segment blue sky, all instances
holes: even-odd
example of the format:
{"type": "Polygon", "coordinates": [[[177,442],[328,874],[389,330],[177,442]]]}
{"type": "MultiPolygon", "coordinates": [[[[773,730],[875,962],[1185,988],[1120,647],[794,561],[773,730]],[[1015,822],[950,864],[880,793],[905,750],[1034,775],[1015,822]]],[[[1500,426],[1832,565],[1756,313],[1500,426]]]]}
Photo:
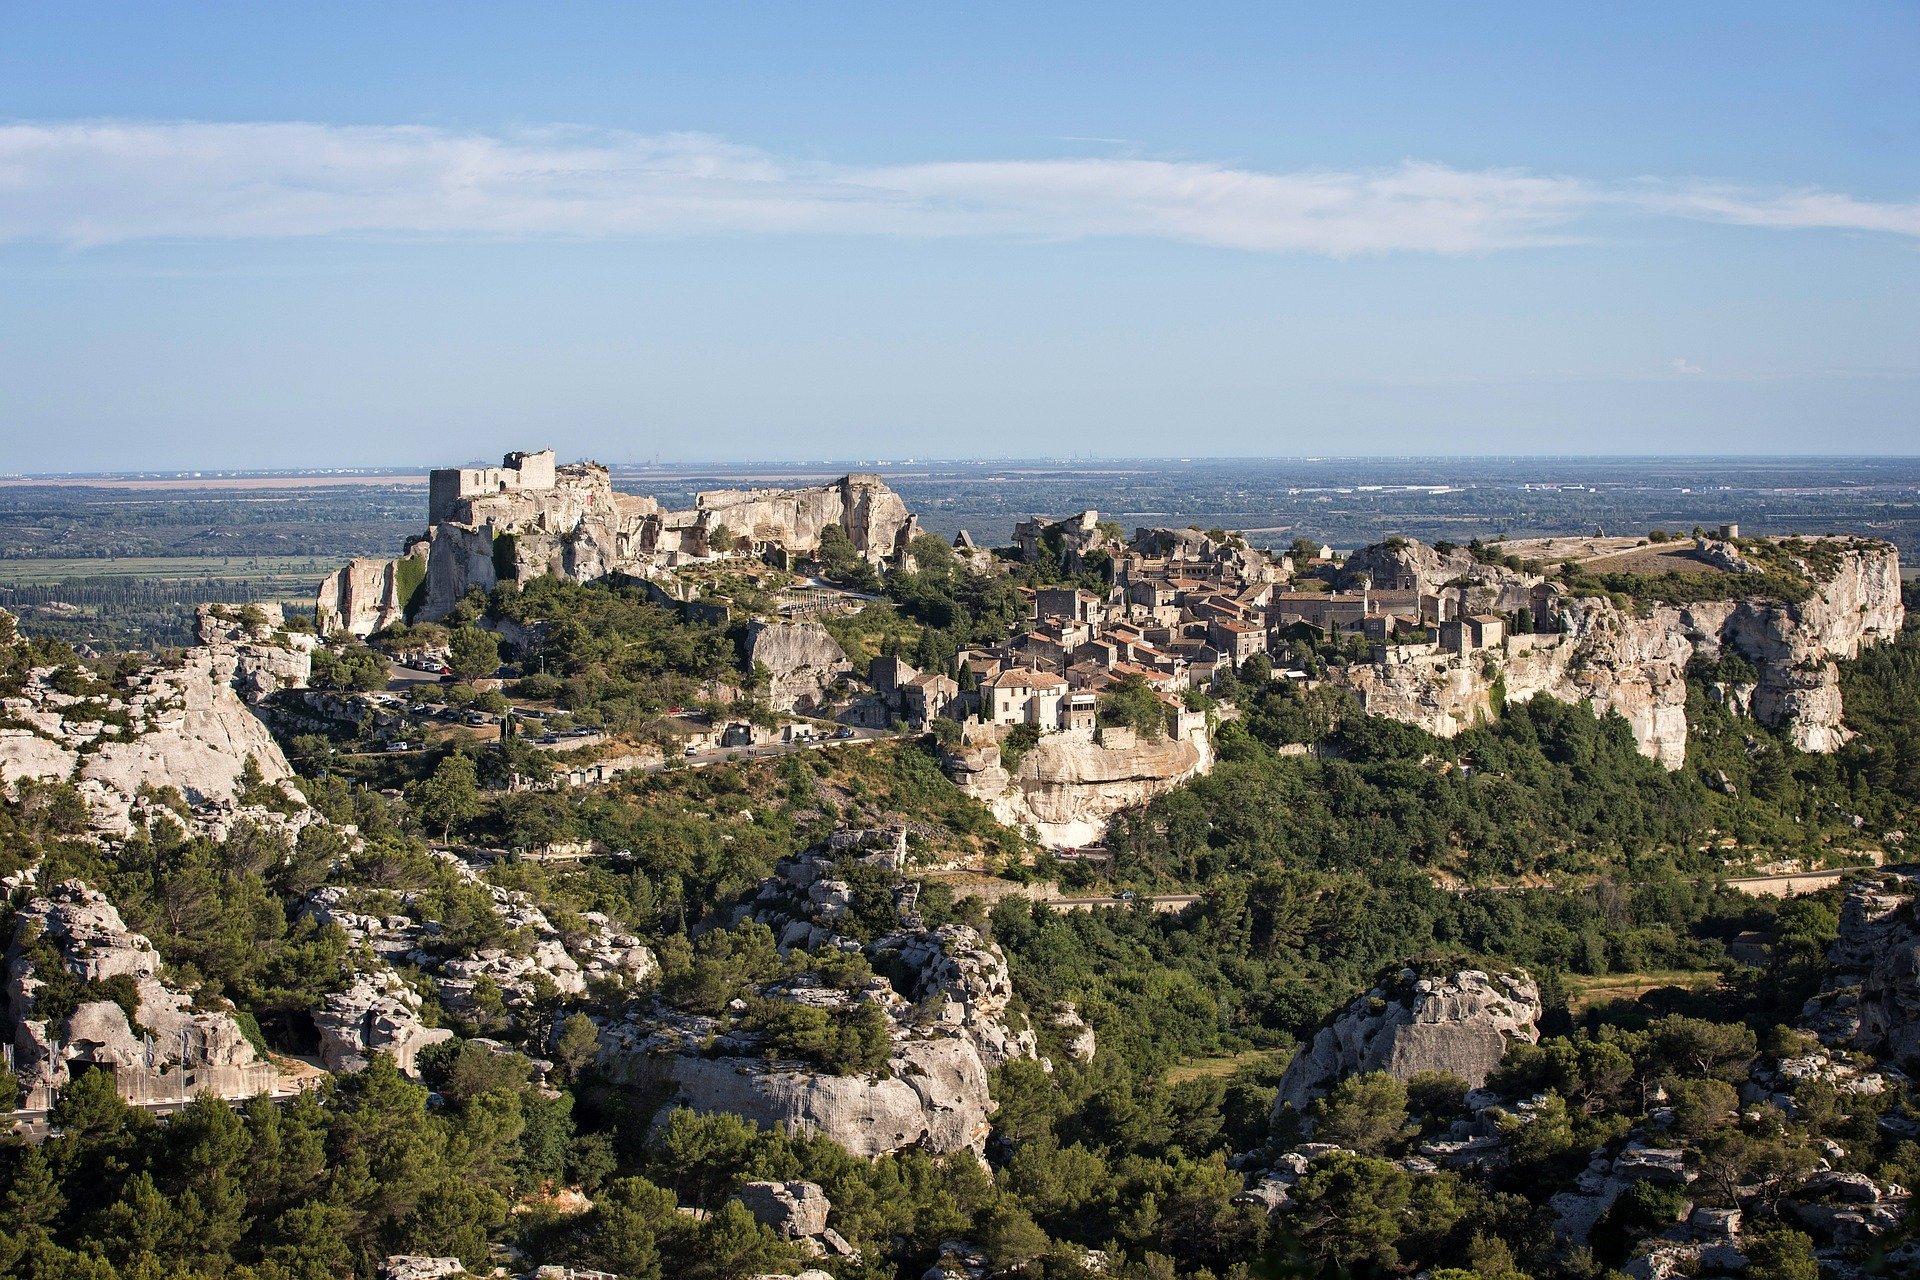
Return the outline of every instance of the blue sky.
{"type": "Polygon", "coordinates": [[[601,460],[1486,453],[1917,452],[1920,395],[1920,8],[1907,4],[1184,6],[61,4],[15,3],[0,13],[0,467],[19,470],[416,464],[544,444],[601,460]]]}

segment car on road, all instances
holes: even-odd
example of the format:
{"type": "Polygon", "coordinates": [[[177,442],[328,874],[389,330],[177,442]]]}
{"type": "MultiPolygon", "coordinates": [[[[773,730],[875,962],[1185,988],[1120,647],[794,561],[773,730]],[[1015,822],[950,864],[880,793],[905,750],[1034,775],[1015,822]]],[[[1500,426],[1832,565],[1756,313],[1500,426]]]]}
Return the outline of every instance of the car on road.
{"type": "Polygon", "coordinates": [[[836,740],[842,740],[849,739],[855,736],[854,732],[851,728],[843,727],[835,732],[833,736],[836,740]]]}
{"type": "Polygon", "coordinates": [[[699,754],[699,748],[695,745],[689,745],[685,747],[683,754],[687,757],[693,757],[699,754]]]}

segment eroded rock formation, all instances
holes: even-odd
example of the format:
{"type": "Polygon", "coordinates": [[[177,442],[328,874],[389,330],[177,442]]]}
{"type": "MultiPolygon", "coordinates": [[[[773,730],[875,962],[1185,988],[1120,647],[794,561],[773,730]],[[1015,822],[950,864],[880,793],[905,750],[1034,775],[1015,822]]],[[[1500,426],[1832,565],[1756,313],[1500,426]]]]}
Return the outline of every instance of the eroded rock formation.
{"type": "Polygon", "coordinates": [[[746,638],[746,657],[749,669],[764,665],[770,677],[769,697],[775,711],[812,710],[818,706],[828,688],[853,668],[841,645],[818,623],[755,622],[748,626],[746,638]]]}
{"type": "Polygon", "coordinates": [[[1821,992],[1804,1008],[1801,1022],[1828,1044],[1867,1051],[1911,1073],[1920,1074],[1920,916],[1916,915],[1916,893],[1920,891],[1920,876],[1886,870],[1861,876],[1849,883],[1841,912],[1839,936],[1828,952],[1829,975],[1821,992]]]}
{"type": "Polygon", "coordinates": [[[1011,773],[1004,767],[997,736],[991,729],[972,725],[963,741],[942,755],[947,773],[964,792],[988,805],[1000,821],[1017,828],[1031,828],[1044,845],[1072,848],[1099,840],[1115,812],[1139,805],[1212,768],[1214,755],[1205,722],[1196,717],[1185,733],[1146,740],[1125,729],[1105,729],[1097,741],[1084,734],[1049,733],[1019,759],[1011,773]]]}
{"type": "Polygon", "coordinates": [[[1363,994],[1330,1018],[1296,1054],[1282,1078],[1275,1104],[1276,1116],[1285,1106],[1301,1111],[1347,1075],[1383,1070],[1403,1081],[1423,1071],[1448,1072],[1478,1089],[1498,1065],[1512,1041],[1537,1041],[1536,1021],[1542,1010],[1538,987],[1524,971],[1490,974],[1475,969],[1428,977],[1407,968],[1363,994]]]}
{"type": "Polygon", "coordinates": [[[77,1072],[91,1067],[111,1071],[119,1095],[134,1103],[184,1102],[206,1089],[226,1098],[247,1098],[273,1089],[278,1076],[273,1066],[258,1055],[230,1013],[193,1010],[191,997],[161,981],[161,958],[147,937],[129,929],[103,894],[75,880],[61,883],[20,907],[7,957],[6,981],[14,1064],[27,1108],[44,1109],[77,1072]],[[132,1020],[122,1002],[129,986],[135,998],[132,1020]],[[48,1003],[58,991],[64,1008],[49,1010],[48,1003]]]}
{"type": "Polygon", "coordinates": [[[594,463],[554,465],[551,453],[511,455],[501,468],[444,468],[433,473],[428,528],[397,561],[357,560],[323,580],[315,596],[321,630],[366,635],[405,618],[440,619],[471,589],[489,590],[503,578],[526,579],[548,574],[585,582],[620,573],[643,578],[670,567],[728,550],[805,557],[818,552],[825,529],[839,527],[858,551],[875,564],[898,559],[917,531],[917,522],[897,494],[875,475],[850,474],[828,485],[798,489],[721,490],[698,493],[692,510],[670,511],[650,497],[617,493],[606,468],[594,463]]]}
{"type": "Polygon", "coordinates": [[[323,1059],[332,1070],[358,1070],[376,1051],[390,1054],[402,1070],[411,1073],[417,1049],[452,1036],[449,1030],[427,1027],[421,1017],[423,1001],[397,974],[392,966],[410,966],[429,976],[442,1003],[455,1014],[472,1017],[479,1009],[479,990],[493,989],[508,1008],[530,1010],[548,986],[566,996],[584,996],[591,981],[614,986],[647,984],[658,974],[658,963],[651,950],[598,911],[580,915],[581,930],[565,939],[529,895],[485,882],[469,864],[449,853],[438,856],[460,879],[482,890],[505,929],[527,941],[522,949],[486,948],[468,955],[447,955],[435,945],[439,927],[418,909],[416,891],[376,893],[340,885],[325,885],[308,894],[301,909],[319,922],[340,927],[358,956],[359,971],[348,990],[330,995],[315,1019],[321,1033],[323,1059]],[[374,911],[375,902],[399,911],[374,911]]]}
{"type": "MultiPolygon", "coordinates": [[[[1035,1033],[1015,1007],[1004,954],[969,927],[949,924],[933,931],[909,926],[865,945],[834,931],[853,905],[850,885],[837,874],[835,856],[812,853],[788,860],[742,907],[737,919],[766,925],[785,949],[864,951],[876,972],[851,990],[829,985],[810,972],[762,983],[753,992],[757,999],[795,1003],[840,1014],[861,1004],[876,1005],[886,1016],[888,1043],[884,1068],[841,1075],[811,1064],[771,1057],[760,1034],[730,1017],[688,1013],[657,1001],[637,1017],[601,1027],[601,1063],[611,1075],[671,1090],[676,1103],[702,1113],[729,1112],[794,1133],[823,1135],[868,1158],[915,1145],[937,1154],[984,1147],[994,1106],[986,1087],[989,1068],[1037,1052],[1035,1033]]],[[[897,854],[891,846],[864,855],[858,843],[837,855],[895,869],[897,854]]]]}
{"type": "MultiPolygon", "coordinates": [[[[1542,694],[1625,717],[1642,752],[1675,769],[1684,761],[1686,742],[1686,672],[1691,662],[1736,653],[1756,671],[1753,683],[1722,691],[1729,702],[1764,724],[1783,729],[1798,750],[1832,752],[1847,740],[1836,662],[1897,634],[1904,619],[1897,552],[1886,544],[1850,539],[1837,550],[1837,566],[1799,603],[1753,597],[1627,610],[1604,598],[1551,597],[1553,633],[1508,636],[1500,647],[1455,654],[1434,645],[1386,645],[1376,661],[1337,669],[1333,678],[1358,693],[1366,709],[1448,737],[1496,716],[1498,698],[1519,702],[1542,694]]],[[[1479,598],[1467,607],[1517,610],[1541,602],[1537,579],[1468,560],[1479,598]]],[[[1460,553],[1446,559],[1415,542],[1391,552],[1370,547],[1372,572],[1403,574],[1424,584],[1459,569],[1460,553]]]]}
{"type": "MultiPolygon", "coordinates": [[[[278,611],[255,605],[264,621],[253,627],[202,610],[201,643],[173,662],[154,662],[114,682],[98,681],[74,668],[26,670],[17,690],[0,700],[0,782],[27,778],[74,783],[88,802],[97,828],[109,834],[125,834],[142,788],[176,788],[191,806],[237,807],[249,759],[266,785],[291,783],[294,773],[268,729],[247,703],[277,689],[305,683],[314,638],[280,631],[278,611]]],[[[10,615],[0,622],[0,644],[17,645],[10,615]]]]}

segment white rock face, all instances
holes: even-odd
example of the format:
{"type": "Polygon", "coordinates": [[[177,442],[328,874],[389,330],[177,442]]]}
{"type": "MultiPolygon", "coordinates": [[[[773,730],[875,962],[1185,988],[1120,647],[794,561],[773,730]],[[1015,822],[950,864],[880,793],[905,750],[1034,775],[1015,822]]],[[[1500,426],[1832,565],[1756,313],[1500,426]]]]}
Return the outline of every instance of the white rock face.
{"type": "Polygon", "coordinates": [[[888,1077],[835,1076],[755,1059],[669,1055],[662,1063],[664,1077],[679,1088],[678,1102],[702,1113],[729,1112],[794,1135],[818,1135],[834,1140],[856,1156],[871,1158],[916,1145],[935,1154],[985,1147],[991,1111],[985,1068],[972,1042],[963,1038],[912,1040],[895,1046],[888,1077]]]}
{"type": "MultiPolygon", "coordinates": [[[[1004,955],[969,926],[951,925],[932,930],[909,928],[879,938],[864,949],[877,973],[854,991],[831,988],[810,974],[760,985],[755,995],[842,1013],[861,1003],[877,1004],[886,1015],[890,1048],[884,1070],[868,1075],[834,1075],[805,1063],[768,1059],[757,1034],[726,1019],[680,1012],[660,1002],[630,1021],[600,1027],[602,1068],[638,1084],[670,1087],[677,1103],[703,1113],[731,1112],[794,1134],[820,1134],[868,1158],[915,1145],[937,1154],[984,1148],[994,1105],[986,1088],[988,1070],[1010,1059],[1037,1055],[1035,1032],[1012,1008],[1013,990],[1004,955]]],[[[834,874],[837,856],[898,869],[893,832],[849,833],[834,856],[811,853],[787,860],[736,913],[735,924],[748,920],[768,927],[786,948],[857,951],[860,944],[833,931],[846,912],[834,874]]]]}
{"type": "Polygon", "coordinates": [[[185,1101],[206,1088],[226,1098],[247,1098],[273,1089],[278,1076],[272,1065],[259,1057],[233,1018],[224,1012],[192,1012],[191,998],[160,981],[161,959],[148,938],[128,929],[107,897],[77,881],[66,881],[20,908],[7,957],[7,992],[15,1067],[29,1108],[45,1108],[77,1070],[95,1066],[112,1069],[120,1096],[134,1102],[185,1101]],[[66,973],[90,983],[121,976],[132,979],[138,994],[137,1031],[118,1002],[103,998],[84,1001],[58,1026],[37,1015],[36,998],[51,976],[37,971],[27,948],[34,939],[52,947],[66,973]]]}
{"type": "MultiPolygon", "coordinates": [[[[407,556],[395,561],[362,557],[355,559],[321,581],[314,601],[320,632],[329,635],[343,630],[357,636],[365,636],[405,622],[405,602],[402,589],[407,570],[402,568],[407,556]]],[[[424,572],[424,545],[416,558],[415,573],[424,572]]]]}
{"type": "Polygon", "coordinates": [[[1850,883],[1841,909],[1840,932],[1827,957],[1830,971],[1822,992],[1807,1003],[1800,1020],[1827,1044],[1863,1050],[1891,1061],[1907,1072],[1920,1074],[1920,922],[1916,921],[1914,902],[1920,880],[1909,874],[1888,871],[1864,875],[1850,883]]]}
{"type": "Polygon", "coordinates": [[[1406,969],[1394,980],[1368,991],[1330,1019],[1292,1059],[1279,1087],[1274,1114],[1289,1105],[1300,1112],[1344,1077],[1382,1070],[1403,1081],[1423,1071],[1444,1071],[1463,1078],[1471,1088],[1479,1088],[1498,1065],[1512,1041],[1537,1042],[1536,1022],[1542,1010],[1537,984],[1522,971],[1492,975],[1476,970],[1463,970],[1446,977],[1422,977],[1406,969]]]}
{"type": "Polygon", "coordinates": [[[819,1184],[806,1181],[754,1181],[746,1183],[735,1196],[754,1216],[757,1221],[787,1239],[801,1239],[820,1236],[827,1228],[831,1202],[819,1184]]]}
{"type": "Polygon", "coordinates": [[[747,628],[746,655],[749,666],[764,665],[772,678],[768,695],[776,711],[811,710],[818,706],[824,693],[837,679],[851,671],[851,662],[837,641],[818,623],[770,623],[755,621],[747,628]]]}
{"type": "Polygon", "coordinates": [[[555,467],[552,483],[451,497],[405,555],[425,559],[424,583],[416,600],[403,599],[403,581],[419,571],[400,569],[400,561],[357,560],[322,581],[315,596],[323,630],[365,635],[400,620],[410,602],[418,619],[441,619],[470,588],[491,589],[503,575],[524,580],[547,573],[586,583],[619,572],[642,578],[674,565],[711,556],[710,534],[725,526],[741,550],[807,556],[817,552],[825,528],[841,527],[855,548],[875,564],[901,556],[918,526],[900,498],[876,476],[851,474],[831,484],[809,488],[702,492],[690,511],[665,511],[654,499],[615,492],[607,469],[592,462],[555,467]]]}
{"type": "Polygon", "coordinates": [[[900,993],[915,1004],[938,998],[941,1004],[937,1025],[961,1032],[973,1041],[986,1068],[991,1069],[1013,1059],[1037,1057],[1036,1034],[1021,1019],[1018,1026],[1011,1025],[1012,983],[1003,952],[966,925],[945,925],[934,931],[918,930],[891,935],[874,943],[871,951],[877,960],[893,955],[916,976],[910,989],[900,993]]]}
{"type": "Polygon", "coordinates": [[[1077,1062],[1090,1062],[1096,1054],[1097,1042],[1095,1030],[1083,1018],[1072,1002],[1063,1002],[1055,1007],[1051,1019],[1053,1026],[1060,1030],[1065,1038],[1067,1054],[1077,1062]]]}
{"type": "Polygon", "coordinates": [[[419,1014],[423,1002],[393,971],[384,969],[359,974],[345,991],[329,994],[313,1017],[320,1034],[320,1057],[329,1071],[352,1072],[364,1069],[376,1053],[391,1055],[397,1068],[408,1075],[417,1075],[415,1060],[420,1048],[453,1038],[452,1030],[427,1027],[419,1014]]]}
{"type": "Polygon", "coordinates": [[[293,772],[270,732],[241,696],[242,689],[256,696],[306,681],[312,637],[290,636],[283,645],[263,637],[239,639],[203,622],[207,642],[188,650],[177,665],[150,664],[103,698],[65,694],[55,687],[61,676],[50,668],[31,672],[21,693],[0,703],[0,713],[17,724],[0,731],[0,777],[10,782],[23,777],[74,782],[88,802],[96,827],[106,834],[127,834],[136,797],[143,786],[178,788],[190,803],[235,807],[245,762],[251,757],[266,784],[291,783],[293,772]],[[94,711],[102,706],[126,724],[106,723],[94,711]]]}
{"type": "Polygon", "coordinates": [[[1113,814],[1142,804],[1211,769],[1215,757],[1206,729],[1202,724],[1185,735],[1141,740],[1126,732],[1108,731],[1106,743],[1067,733],[1049,733],[1021,758],[1012,774],[1003,767],[997,742],[968,742],[946,752],[943,758],[947,773],[963,791],[987,804],[1002,823],[1018,828],[1032,827],[1041,843],[1057,848],[1082,846],[1101,839],[1113,814]]]}
{"type": "MultiPolygon", "coordinates": [[[[533,940],[527,955],[490,947],[470,955],[443,957],[432,950],[434,927],[404,914],[377,914],[362,908],[366,894],[348,886],[324,885],[308,895],[301,909],[321,923],[340,926],[354,949],[364,952],[353,988],[332,996],[316,1019],[322,1028],[322,1056],[332,1070],[360,1069],[373,1051],[387,1052],[410,1074],[416,1049],[450,1037],[452,1031],[426,1028],[419,1018],[420,1000],[389,966],[413,965],[430,974],[448,1011],[467,1018],[479,1010],[475,992],[484,979],[495,985],[508,1008],[530,1008],[540,996],[543,979],[564,995],[584,996],[591,980],[644,986],[658,975],[658,963],[651,950],[596,911],[582,917],[589,931],[574,939],[573,950],[529,895],[487,883],[462,859],[444,852],[438,856],[463,879],[487,892],[493,911],[509,929],[533,940]]],[[[392,894],[402,906],[412,904],[414,893],[392,894]]]]}
{"type": "MultiPolygon", "coordinates": [[[[1890,545],[1854,540],[1839,552],[1839,568],[1807,601],[1790,604],[1758,599],[1653,607],[1644,617],[1624,612],[1605,599],[1560,599],[1556,605],[1562,632],[1508,637],[1502,648],[1455,656],[1432,645],[1388,646],[1383,661],[1338,669],[1334,678],[1354,689],[1369,712],[1412,723],[1445,738],[1495,718],[1494,685],[1498,678],[1510,702],[1544,694],[1568,702],[1587,702],[1597,713],[1617,712],[1629,722],[1640,751],[1674,769],[1683,762],[1687,743],[1685,670],[1696,656],[1715,658],[1728,646],[1757,667],[1757,685],[1730,693],[1730,700],[1765,725],[1784,728],[1797,749],[1829,753],[1846,741],[1835,659],[1852,659],[1863,647],[1892,639],[1903,622],[1897,553],[1890,545]]],[[[1502,570],[1514,582],[1496,590],[1524,603],[1523,579],[1502,570]]],[[[1407,570],[1421,577],[1423,563],[1416,543],[1407,570]]]]}

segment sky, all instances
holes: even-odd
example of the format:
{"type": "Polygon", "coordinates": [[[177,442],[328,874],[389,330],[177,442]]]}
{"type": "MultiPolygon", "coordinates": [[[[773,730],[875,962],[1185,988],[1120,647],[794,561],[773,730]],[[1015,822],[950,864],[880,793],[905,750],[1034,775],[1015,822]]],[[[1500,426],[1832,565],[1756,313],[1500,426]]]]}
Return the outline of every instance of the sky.
{"type": "Polygon", "coordinates": [[[445,465],[540,446],[613,463],[963,458],[1500,454],[1920,454],[1920,6],[1903,3],[726,5],[409,3],[0,4],[0,471],[445,465]]]}

